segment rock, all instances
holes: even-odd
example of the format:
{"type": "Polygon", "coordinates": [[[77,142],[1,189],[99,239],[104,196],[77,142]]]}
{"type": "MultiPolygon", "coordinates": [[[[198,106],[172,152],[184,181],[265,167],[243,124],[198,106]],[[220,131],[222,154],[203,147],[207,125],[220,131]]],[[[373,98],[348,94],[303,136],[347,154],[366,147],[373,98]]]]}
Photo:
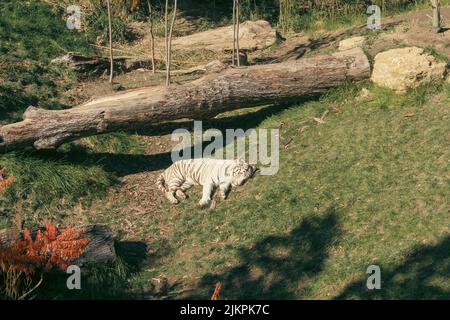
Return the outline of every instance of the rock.
{"type": "Polygon", "coordinates": [[[350,38],[340,41],[338,50],[341,51],[343,51],[359,47],[363,47],[364,43],[365,45],[366,38],[362,36],[357,36],[359,37],[354,37],[350,38]]]}
{"type": "MultiPolygon", "coordinates": [[[[233,45],[233,26],[228,26],[193,34],[192,35],[181,37],[173,40],[173,48],[176,50],[205,49],[218,52],[223,51],[232,51],[233,45]]],[[[276,31],[271,27],[269,22],[262,20],[258,21],[246,21],[240,24],[239,29],[239,41],[240,49],[244,51],[251,51],[266,48],[276,43],[276,31]]]]}
{"type": "Polygon", "coordinates": [[[227,68],[227,65],[222,62],[218,60],[214,60],[206,65],[205,68],[207,73],[218,73],[227,68]]]}
{"type": "Polygon", "coordinates": [[[416,47],[408,47],[406,48],[393,49],[378,54],[375,58],[374,68],[371,79],[376,84],[390,88],[397,91],[404,91],[410,87],[416,87],[424,83],[434,80],[443,80],[446,74],[447,63],[440,61],[432,55],[424,51],[424,49],[416,47]]]}

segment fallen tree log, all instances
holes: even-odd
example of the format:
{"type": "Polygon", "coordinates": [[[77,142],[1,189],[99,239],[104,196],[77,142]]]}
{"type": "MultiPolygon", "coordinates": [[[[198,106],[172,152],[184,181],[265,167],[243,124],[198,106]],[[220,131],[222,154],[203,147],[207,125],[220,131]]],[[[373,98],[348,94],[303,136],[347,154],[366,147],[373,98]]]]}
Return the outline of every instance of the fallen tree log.
{"type": "MultiPolygon", "coordinates": [[[[106,74],[110,68],[110,60],[107,58],[96,56],[87,56],[77,53],[71,52],[63,56],[56,58],[51,61],[54,64],[65,65],[77,73],[83,79],[95,76],[100,76],[106,74]]],[[[120,74],[141,68],[151,68],[151,58],[143,58],[135,57],[133,58],[115,58],[113,62],[114,64],[114,74],[120,74]]]]}
{"type": "Polygon", "coordinates": [[[332,55],[320,56],[282,63],[236,68],[232,68],[222,65],[211,68],[206,76],[193,82],[179,86],[142,88],[128,91],[97,99],[80,106],[64,110],[47,110],[30,107],[25,112],[23,121],[6,125],[0,128],[0,151],[33,144],[36,149],[53,149],[64,143],[83,137],[120,130],[134,130],[148,126],[179,119],[203,119],[212,117],[223,112],[236,109],[283,102],[294,102],[301,97],[323,93],[329,89],[343,84],[347,81],[355,81],[370,78],[370,66],[367,58],[361,49],[357,48],[332,55]]]}
{"type": "MultiPolygon", "coordinates": [[[[233,48],[233,26],[225,26],[177,38],[173,39],[173,46],[174,50],[192,50],[192,48],[209,50],[217,52],[231,51],[233,48]]],[[[244,51],[251,51],[264,49],[276,44],[277,36],[276,30],[272,28],[269,22],[262,20],[256,21],[246,21],[239,24],[239,38],[240,48],[244,51]]]]}

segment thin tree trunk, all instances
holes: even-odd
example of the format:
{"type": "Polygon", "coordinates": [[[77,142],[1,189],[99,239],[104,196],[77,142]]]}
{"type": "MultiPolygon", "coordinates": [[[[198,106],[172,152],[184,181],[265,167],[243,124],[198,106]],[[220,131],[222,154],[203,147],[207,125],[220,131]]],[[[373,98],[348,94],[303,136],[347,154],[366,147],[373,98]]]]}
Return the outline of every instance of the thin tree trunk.
{"type": "Polygon", "coordinates": [[[149,12],[150,28],[150,36],[151,54],[152,72],[155,73],[155,54],[154,37],[153,22],[152,11],[152,7],[150,1],[151,0],[147,0],[148,8],[149,12]]]}
{"type": "Polygon", "coordinates": [[[31,145],[38,149],[53,149],[64,143],[84,137],[110,132],[126,130],[131,131],[179,119],[206,119],[226,111],[242,108],[278,103],[292,103],[302,97],[324,93],[329,89],[353,81],[370,78],[370,63],[360,47],[331,55],[327,55],[280,63],[237,68],[227,68],[217,71],[213,70],[204,77],[191,83],[170,87],[163,86],[130,90],[94,100],[78,107],[62,110],[47,110],[30,107],[25,112],[23,121],[0,127],[0,152],[31,145]]]}
{"type": "Polygon", "coordinates": [[[232,60],[232,64],[234,67],[235,63],[236,45],[236,0],[233,0],[233,12],[232,16],[233,30],[233,43],[232,60]]]}
{"type": "Polygon", "coordinates": [[[114,69],[113,71],[114,65],[113,57],[112,42],[112,22],[111,11],[110,2],[111,1],[107,0],[108,17],[109,33],[109,41],[110,61],[110,73],[109,82],[112,83],[113,81],[113,75],[114,69]]]}
{"type": "Polygon", "coordinates": [[[174,0],[174,5],[172,18],[169,35],[168,42],[168,62],[167,73],[167,77],[166,86],[170,86],[171,67],[172,41],[173,31],[175,23],[177,11],[177,0],[174,0]]]}
{"type": "Polygon", "coordinates": [[[433,9],[433,28],[435,29],[436,33],[439,33],[441,30],[441,20],[440,7],[441,5],[440,0],[431,0],[432,5],[433,9]]]}
{"type": "Polygon", "coordinates": [[[239,0],[236,0],[236,37],[237,63],[238,67],[240,67],[240,54],[239,37],[239,27],[240,19],[239,15],[240,9],[240,5],[239,0]]]}
{"type": "Polygon", "coordinates": [[[170,81],[169,76],[169,70],[168,63],[169,65],[168,48],[168,28],[169,30],[168,21],[168,4],[169,6],[168,0],[166,0],[165,3],[165,53],[166,73],[166,87],[170,81]]]}

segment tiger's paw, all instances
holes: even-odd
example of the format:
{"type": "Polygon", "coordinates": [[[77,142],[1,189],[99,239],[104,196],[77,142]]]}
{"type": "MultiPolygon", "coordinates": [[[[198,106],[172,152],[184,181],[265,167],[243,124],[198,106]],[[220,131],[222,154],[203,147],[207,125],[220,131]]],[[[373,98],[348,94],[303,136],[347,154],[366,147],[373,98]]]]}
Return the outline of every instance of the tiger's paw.
{"type": "Polygon", "coordinates": [[[224,191],[219,191],[219,196],[222,200],[226,200],[228,197],[228,193],[224,191]]]}
{"type": "Polygon", "coordinates": [[[179,199],[184,200],[188,198],[187,194],[185,193],[181,190],[177,190],[176,193],[176,195],[179,199]]]}
{"type": "Polygon", "coordinates": [[[206,207],[209,206],[211,200],[209,199],[202,199],[199,201],[199,205],[202,207],[206,207]]]}
{"type": "Polygon", "coordinates": [[[170,203],[174,204],[178,204],[179,202],[180,201],[176,198],[175,197],[172,193],[168,193],[167,195],[166,193],[166,198],[168,199],[170,203]]]}

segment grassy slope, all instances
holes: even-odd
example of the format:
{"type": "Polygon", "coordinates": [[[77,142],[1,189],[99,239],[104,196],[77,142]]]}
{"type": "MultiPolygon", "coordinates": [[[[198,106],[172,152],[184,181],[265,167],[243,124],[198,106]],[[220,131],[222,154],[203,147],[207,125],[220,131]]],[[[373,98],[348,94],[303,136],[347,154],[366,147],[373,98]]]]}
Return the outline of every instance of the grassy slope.
{"type": "MultiPolygon", "coordinates": [[[[30,105],[52,109],[66,108],[60,103],[61,93],[77,83],[76,75],[66,68],[49,64],[52,59],[68,51],[77,51],[85,53],[92,53],[88,37],[67,29],[62,11],[54,11],[48,5],[38,2],[20,2],[7,0],[0,3],[0,69],[0,124],[16,121],[20,119],[23,111],[30,105]]],[[[128,135],[117,133],[87,139],[87,147],[67,145],[58,152],[49,153],[26,150],[18,153],[14,152],[0,156],[0,167],[7,168],[8,174],[16,176],[16,180],[6,194],[0,194],[0,228],[7,224],[7,220],[20,210],[27,225],[39,223],[45,218],[58,219],[60,210],[71,206],[81,201],[86,201],[104,195],[107,189],[116,183],[114,176],[104,168],[103,159],[94,158],[89,154],[92,150],[106,154],[110,152],[127,153],[139,149],[136,140],[128,135]]]]}
{"type": "MultiPolygon", "coordinates": [[[[375,98],[371,101],[357,101],[355,97],[360,88],[352,86],[337,90],[321,100],[307,102],[280,112],[269,109],[229,120],[212,121],[210,125],[226,128],[256,126],[263,128],[278,127],[283,122],[282,141],[294,139],[287,149],[281,149],[281,170],[273,177],[258,177],[247,186],[232,193],[229,201],[218,204],[217,210],[199,210],[196,205],[199,191],[191,192],[193,198],[177,207],[163,205],[160,211],[169,213],[160,220],[150,215],[144,216],[156,225],[141,237],[155,239],[149,244],[159,257],[131,280],[132,287],[147,289],[154,278],[164,275],[194,288],[188,295],[207,299],[217,279],[223,281],[223,296],[247,298],[326,298],[367,297],[450,297],[448,271],[449,189],[449,89],[431,85],[397,98],[391,91],[371,87],[375,98]],[[381,264],[385,290],[369,294],[363,289],[365,270],[372,262],[381,264]],[[310,121],[303,134],[298,131],[306,125],[300,123],[314,116],[321,116],[331,103],[336,103],[342,111],[326,116],[326,124],[317,125],[310,121]],[[157,223],[169,226],[168,235],[160,235],[157,223]],[[415,116],[405,117],[409,112],[415,116]]],[[[26,224],[33,224],[45,218],[61,219],[60,211],[81,201],[102,197],[108,189],[115,184],[114,169],[106,166],[110,154],[142,153],[135,138],[120,133],[90,139],[86,147],[70,144],[55,153],[24,152],[1,155],[0,164],[18,177],[0,204],[0,227],[15,211],[15,207],[19,202],[26,214],[26,224]]],[[[76,81],[68,71],[50,68],[47,61],[66,50],[88,50],[87,42],[81,38],[75,41],[60,19],[53,15],[46,6],[23,4],[11,14],[3,14],[11,1],[4,1],[1,6],[0,31],[8,35],[8,42],[2,42],[1,53],[0,109],[2,121],[15,121],[29,103],[50,108],[63,108],[58,102],[59,93],[76,81]],[[32,25],[30,21],[43,23],[39,26],[32,25]],[[47,26],[61,26],[56,31],[47,26]],[[34,19],[22,19],[30,14],[34,19]]],[[[173,297],[180,288],[175,286],[166,292],[173,297]]]]}
{"type": "Polygon", "coordinates": [[[257,127],[276,128],[283,122],[282,140],[294,139],[287,149],[281,149],[280,170],[276,176],[260,176],[242,189],[233,192],[228,202],[220,202],[215,210],[199,210],[195,204],[200,192],[191,192],[193,198],[177,207],[161,208],[172,212],[166,216],[166,224],[171,225],[168,238],[156,239],[153,250],[163,245],[167,253],[152,269],[137,276],[134,285],[145,285],[150,279],[163,275],[183,281],[196,282],[192,297],[207,298],[218,279],[223,282],[223,296],[230,298],[376,298],[449,298],[448,254],[442,255],[449,248],[450,169],[448,148],[450,117],[449,112],[450,88],[435,84],[415,90],[404,96],[397,96],[388,90],[370,87],[374,96],[372,101],[355,99],[359,87],[351,86],[335,91],[327,97],[290,108],[266,119],[257,127]],[[365,290],[365,271],[370,264],[379,264],[383,272],[383,290],[371,293],[365,290]],[[321,115],[331,103],[340,107],[340,112],[326,116],[326,124],[318,125],[311,122],[301,135],[302,122],[321,115]]]}

